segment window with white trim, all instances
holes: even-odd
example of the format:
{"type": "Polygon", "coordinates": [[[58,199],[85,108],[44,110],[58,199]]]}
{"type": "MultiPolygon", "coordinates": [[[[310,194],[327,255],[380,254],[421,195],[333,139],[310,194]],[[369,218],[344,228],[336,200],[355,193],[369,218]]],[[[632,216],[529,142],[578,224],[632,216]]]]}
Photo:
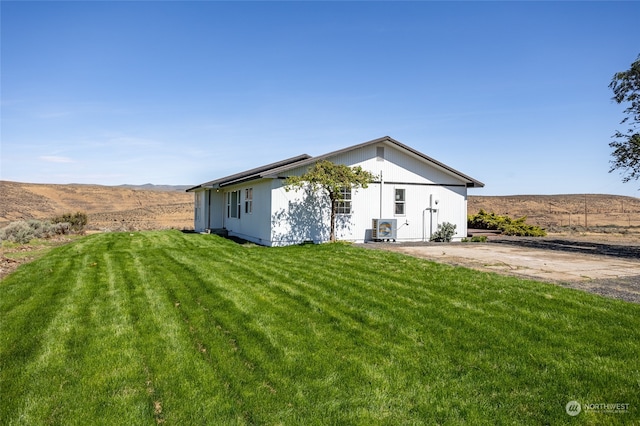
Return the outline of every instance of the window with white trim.
{"type": "Polygon", "coordinates": [[[394,215],[404,215],[406,214],[405,205],[405,189],[401,189],[397,188],[395,190],[394,211],[394,215]]]}
{"type": "Polygon", "coordinates": [[[227,193],[227,218],[240,218],[241,204],[241,190],[233,191],[227,193]]]}
{"type": "Polygon", "coordinates": [[[245,190],[245,213],[248,214],[252,214],[253,190],[253,188],[248,188],[246,189],[245,190]]]}
{"type": "Polygon", "coordinates": [[[346,187],[341,189],[340,194],[340,199],[342,200],[336,202],[336,214],[351,214],[351,206],[352,196],[350,187],[346,187]]]}

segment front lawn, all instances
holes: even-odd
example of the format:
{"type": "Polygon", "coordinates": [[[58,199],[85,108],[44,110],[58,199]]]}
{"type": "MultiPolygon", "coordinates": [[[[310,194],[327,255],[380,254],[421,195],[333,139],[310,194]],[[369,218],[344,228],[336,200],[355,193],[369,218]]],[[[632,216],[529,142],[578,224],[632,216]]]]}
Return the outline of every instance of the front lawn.
{"type": "Polygon", "coordinates": [[[273,424],[614,424],[640,419],[640,306],[552,285],[437,264],[403,255],[340,244],[311,245],[277,248],[240,245],[216,236],[163,232],[96,234],[55,249],[0,282],[0,424],[106,424],[110,425],[273,424]],[[623,413],[589,409],[589,404],[629,404],[623,413]],[[564,408],[572,399],[586,407],[576,417],[569,416],[564,408]]]}

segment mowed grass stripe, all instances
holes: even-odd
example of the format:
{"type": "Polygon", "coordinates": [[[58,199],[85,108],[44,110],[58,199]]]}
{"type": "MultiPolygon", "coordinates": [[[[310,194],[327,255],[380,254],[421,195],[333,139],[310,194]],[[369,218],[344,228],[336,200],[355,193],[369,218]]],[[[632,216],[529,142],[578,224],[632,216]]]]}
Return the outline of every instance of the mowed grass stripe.
{"type": "MultiPolygon", "coordinates": [[[[235,243],[210,235],[155,232],[91,236],[48,257],[48,268],[60,273],[57,280],[38,283],[37,269],[23,268],[0,284],[1,339],[14,349],[1,350],[0,390],[12,396],[10,407],[0,407],[0,423],[20,423],[19,412],[43,414],[37,423],[181,424],[204,423],[229,424],[353,424],[562,423],[568,419],[563,407],[569,400],[629,402],[636,418],[640,385],[638,358],[640,343],[638,306],[549,285],[440,265],[398,254],[366,250],[346,245],[301,246],[272,249],[235,243]],[[21,348],[15,329],[22,327],[28,336],[63,335],[70,365],[65,378],[52,377],[51,387],[10,387],[9,383],[29,383],[29,369],[46,375],[56,370],[35,363],[45,347],[37,340],[21,348]],[[57,307],[42,322],[29,323],[20,312],[44,310],[51,301],[57,307]],[[44,401],[26,412],[27,401],[42,396],[44,401]],[[79,276],[95,285],[86,288],[73,285],[79,276]],[[68,319],[73,323],[69,331],[53,331],[68,319]],[[56,385],[62,390],[54,400],[46,396],[56,385]],[[28,309],[3,302],[5,293],[16,304],[24,303],[28,309]]],[[[581,414],[588,423],[603,420],[592,413],[581,414]]],[[[55,354],[48,356],[50,366],[60,361],[55,354]]]]}
{"type": "Polygon", "coordinates": [[[77,366],[67,362],[74,349],[74,345],[78,338],[78,330],[86,316],[87,307],[94,295],[94,289],[86,284],[91,271],[87,271],[88,257],[80,256],[63,263],[44,262],[33,265],[26,265],[25,269],[34,269],[33,273],[44,278],[37,281],[30,290],[30,294],[23,303],[17,303],[15,310],[8,306],[9,314],[3,316],[1,334],[11,336],[15,339],[2,347],[2,376],[18,378],[2,382],[2,391],[7,393],[7,399],[20,401],[20,404],[0,404],[15,410],[14,416],[26,424],[31,424],[45,420],[55,423],[57,416],[60,412],[57,408],[61,391],[69,378],[77,374],[77,366]],[[22,307],[27,307],[28,311],[19,312],[22,307]],[[18,311],[20,315],[12,315],[18,311]]]}
{"type": "Polygon", "coordinates": [[[131,315],[138,331],[137,343],[145,364],[147,390],[152,403],[154,416],[159,423],[166,422],[172,424],[192,424],[203,418],[228,417],[230,410],[230,403],[224,395],[224,385],[219,374],[207,363],[203,353],[193,342],[190,331],[191,327],[180,312],[180,306],[172,295],[172,288],[181,287],[184,277],[167,274],[162,265],[163,259],[151,250],[147,256],[130,259],[123,269],[126,273],[124,277],[131,299],[131,315]],[[185,404],[193,410],[184,410],[185,404]]]}
{"type": "MultiPolygon", "coordinates": [[[[187,327],[191,342],[191,351],[199,353],[200,359],[205,360],[208,371],[200,374],[211,373],[220,386],[220,395],[224,395],[227,400],[226,405],[233,408],[241,421],[254,422],[254,414],[270,404],[261,403],[259,398],[271,396],[273,388],[268,379],[247,355],[240,342],[246,339],[254,341],[254,345],[247,347],[255,353],[263,354],[269,342],[265,339],[255,342],[259,338],[250,327],[245,327],[251,318],[237,308],[221,293],[216,292],[215,286],[202,286],[199,279],[190,276],[190,269],[171,261],[164,251],[158,250],[153,257],[159,261],[146,265],[148,269],[163,277],[168,299],[187,327]]],[[[265,362],[273,357],[264,355],[258,358],[265,362]]]]}
{"type": "MultiPolygon", "coordinates": [[[[460,343],[459,346],[462,349],[467,349],[464,343],[468,339],[473,340],[474,337],[481,336],[488,334],[493,334],[499,336],[503,334],[496,326],[490,327],[489,333],[485,333],[482,327],[483,321],[483,317],[468,319],[461,319],[465,316],[461,314],[460,318],[453,316],[454,321],[449,330],[470,329],[471,333],[465,334],[459,338],[460,343]]],[[[323,285],[330,285],[336,281],[336,277],[331,275],[331,270],[326,270],[324,263],[320,262],[320,266],[316,265],[315,267],[322,269],[322,275],[313,270],[315,264],[304,263],[304,268],[299,271],[294,270],[301,278],[297,283],[296,289],[300,290],[300,283],[307,287],[311,284],[305,278],[305,271],[311,276],[316,276],[318,281],[323,285]]],[[[469,302],[462,303],[455,300],[450,303],[457,309],[464,311],[474,308],[469,302]]],[[[271,271],[272,274],[277,276],[278,270],[291,270],[287,267],[285,258],[278,258],[278,267],[271,271]]],[[[506,350],[520,343],[508,339],[501,346],[506,350]]],[[[255,287],[252,292],[247,290],[244,286],[241,289],[237,290],[238,294],[255,294],[255,287]]],[[[250,274],[255,275],[258,268],[264,268],[264,263],[258,266],[254,265],[249,266],[252,268],[250,274]]],[[[520,361],[507,364],[513,367],[517,366],[520,361]]],[[[345,287],[350,288],[351,282],[345,282],[345,287]]],[[[451,309],[453,306],[445,306],[444,310],[451,309]]],[[[534,340],[542,336],[533,335],[534,340]]],[[[482,313],[482,309],[474,309],[480,313],[482,313]]],[[[296,299],[300,300],[298,291],[296,299]]],[[[342,298],[338,293],[338,301],[342,298]]],[[[505,318],[506,321],[512,321],[512,319],[505,318]]],[[[525,377],[524,380],[527,380],[531,377],[525,377]]],[[[416,335],[420,338],[417,332],[413,334],[416,335]]],[[[308,303],[302,303],[308,307],[308,303]]],[[[488,374],[493,374],[490,370],[488,374]]],[[[538,381],[543,385],[543,381],[538,381]]],[[[442,336],[441,335],[439,340],[442,340],[442,336]]],[[[431,339],[432,342],[437,339],[431,339]]],[[[421,310],[411,311],[418,312],[421,310]]],[[[494,361],[493,365],[497,364],[494,361]]],[[[444,295],[439,298],[442,299],[444,295]]],[[[289,275],[287,272],[285,275],[289,275]]],[[[282,281],[280,278],[278,281],[282,281]]],[[[508,312],[506,309],[504,312],[508,312]]],[[[252,280],[247,281],[252,282],[252,280]]]]}
{"type": "Polygon", "coordinates": [[[63,400],[82,394],[82,404],[69,407],[69,412],[62,415],[60,419],[74,419],[80,423],[83,417],[99,418],[108,421],[136,424],[136,420],[149,413],[144,384],[144,378],[142,366],[134,344],[136,335],[125,309],[128,301],[120,288],[118,277],[118,262],[114,260],[114,255],[108,252],[103,252],[89,263],[86,267],[92,274],[83,278],[84,286],[92,289],[93,296],[84,300],[83,314],[76,321],[76,328],[73,341],[69,342],[70,354],[65,358],[78,377],[61,387],[63,400]]]}
{"type": "MultiPolygon", "coordinates": [[[[313,337],[318,327],[311,332],[304,329],[268,336],[268,330],[280,328],[289,329],[293,326],[300,326],[299,320],[308,316],[304,310],[306,306],[289,307],[290,302],[298,303],[298,298],[282,297],[281,292],[274,292],[273,285],[260,286],[253,275],[244,274],[246,281],[241,281],[230,278],[238,274],[230,273],[224,282],[225,294],[232,295],[234,300],[241,302],[234,306],[213,314],[216,323],[221,323],[231,327],[229,332],[238,348],[238,353],[243,359],[245,364],[258,367],[249,367],[253,370],[273,366],[273,370],[282,369],[287,373],[282,377],[273,376],[268,378],[272,382],[264,382],[264,386],[273,394],[279,394],[282,401],[289,401],[281,410],[300,413],[312,406],[316,410],[326,410],[327,414],[336,416],[340,413],[348,413],[352,407],[340,408],[340,401],[346,396],[340,379],[342,374],[354,373],[361,366],[348,361],[346,350],[342,357],[325,357],[322,351],[324,345],[338,351],[340,345],[346,348],[352,348],[358,346],[350,334],[332,335],[332,340],[318,343],[313,337]],[[254,348],[264,346],[264,335],[277,345],[282,351],[271,353],[266,357],[254,348]],[[290,314],[278,324],[274,319],[274,315],[264,313],[283,306],[290,314]],[[260,294],[263,301],[266,295],[274,299],[268,305],[260,304],[250,299],[256,294],[260,294]],[[221,320],[221,314],[236,312],[237,320],[229,323],[225,318],[221,320]],[[246,312],[252,310],[258,318],[252,322],[246,312]],[[317,382],[317,388],[309,389],[309,383],[317,382]],[[283,395],[282,388],[287,392],[283,395]],[[260,344],[256,346],[256,339],[260,344]]],[[[315,320],[316,324],[321,323],[329,331],[322,334],[330,334],[335,328],[336,318],[327,318],[326,313],[319,312],[320,321],[315,320]]],[[[183,266],[180,270],[189,269],[183,266]]],[[[363,379],[362,382],[371,383],[363,379]]]]}
{"type": "Polygon", "coordinates": [[[243,257],[244,257],[244,256],[243,255],[243,257]]]}
{"type": "Polygon", "coordinates": [[[2,287],[2,296],[0,300],[0,310],[2,317],[0,324],[0,354],[7,359],[25,361],[35,356],[42,328],[46,326],[58,312],[64,299],[70,291],[67,278],[71,270],[77,267],[78,259],[70,259],[62,263],[55,261],[55,257],[42,259],[36,263],[25,265],[14,274],[13,284],[8,283],[2,287]],[[27,286],[21,285],[21,276],[30,278],[34,275],[39,276],[36,292],[33,286],[27,286]]]}

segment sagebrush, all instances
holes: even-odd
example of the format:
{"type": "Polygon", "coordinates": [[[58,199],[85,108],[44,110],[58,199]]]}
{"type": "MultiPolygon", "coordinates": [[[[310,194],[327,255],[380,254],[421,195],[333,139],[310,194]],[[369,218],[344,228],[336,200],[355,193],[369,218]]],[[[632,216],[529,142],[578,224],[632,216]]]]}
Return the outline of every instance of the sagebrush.
{"type": "Polygon", "coordinates": [[[54,218],[50,220],[40,220],[32,219],[13,222],[0,230],[0,241],[8,241],[23,244],[28,244],[31,240],[41,238],[50,238],[56,235],[64,235],[82,231],[88,222],[86,213],[78,212],[73,214],[65,214],[54,218]]]}
{"type": "Polygon", "coordinates": [[[82,212],[78,212],[74,213],[66,213],[60,216],[55,217],[50,221],[53,223],[69,223],[74,231],[80,231],[84,229],[88,222],[88,217],[86,213],[82,212]]]}
{"type": "Polygon", "coordinates": [[[456,225],[448,222],[443,223],[438,225],[437,231],[431,236],[430,240],[436,242],[450,242],[455,234],[456,225]]]}
{"type": "Polygon", "coordinates": [[[537,226],[526,224],[526,216],[515,219],[505,215],[498,215],[493,212],[488,213],[481,209],[477,214],[468,216],[468,227],[477,229],[496,230],[502,231],[503,235],[522,236],[532,236],[537,237],[546,235],[546,231],[537,226]]]}

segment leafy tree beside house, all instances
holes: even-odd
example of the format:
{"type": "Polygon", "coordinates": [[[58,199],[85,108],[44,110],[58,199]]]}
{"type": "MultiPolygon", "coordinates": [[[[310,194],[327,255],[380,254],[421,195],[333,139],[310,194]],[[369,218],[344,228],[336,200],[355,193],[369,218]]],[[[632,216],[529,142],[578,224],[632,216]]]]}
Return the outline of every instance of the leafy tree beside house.
{"type": "Polygon", "coordinates": [[[609,144],[613,149],[610,173],[619,168],[623,175],[623,182],[640,179],[640,56],[632,63],[629,70],[615,73],[609,86],[614,94],[612,99],[619,104],[627,102],[631,104],[623,112],[628,115],[620,122],[630,127],[624,132],[618,131],[613,135],[614,141],[609,144]]]}
{"type": "Polygon", "coordinates": [[[345,188],[357,189],[360,188],[365,188],[376,179],[376,176],[358,166],[350,167],[345,165],[333,163],[327,160],[316,162],[306,173],[300,176],[292,176],[287,179],[285,185],[285,191],[300,189],[307,186],[314,191],[320,191],[326,195],[329,199],[331,208],[330,221],[330,241],[334,242],[336,239],[336,217],[338,204],[343,201],[343,193],[345,188]]]}

